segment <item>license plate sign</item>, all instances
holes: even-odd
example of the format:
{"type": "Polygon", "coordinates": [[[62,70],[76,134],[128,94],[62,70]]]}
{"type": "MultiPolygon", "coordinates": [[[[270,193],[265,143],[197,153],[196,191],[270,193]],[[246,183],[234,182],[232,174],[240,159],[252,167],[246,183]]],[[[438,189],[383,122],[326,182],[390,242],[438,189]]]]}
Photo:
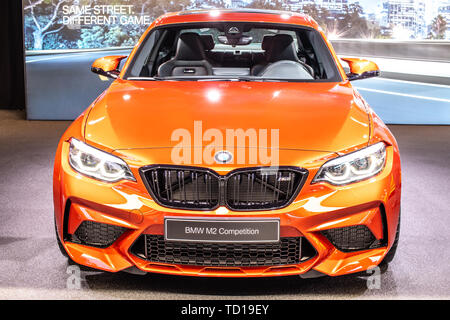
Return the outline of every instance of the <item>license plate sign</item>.
{"type": "Polygon", "coordinates": [[[229,243],[256,243],[279,242],[280,223],[279,219],[229,219],[231,220],[219,219],[177,218],[171,218],[167,217],[165,220],[165,240],[171,241],[206,242],[229,243]]]}

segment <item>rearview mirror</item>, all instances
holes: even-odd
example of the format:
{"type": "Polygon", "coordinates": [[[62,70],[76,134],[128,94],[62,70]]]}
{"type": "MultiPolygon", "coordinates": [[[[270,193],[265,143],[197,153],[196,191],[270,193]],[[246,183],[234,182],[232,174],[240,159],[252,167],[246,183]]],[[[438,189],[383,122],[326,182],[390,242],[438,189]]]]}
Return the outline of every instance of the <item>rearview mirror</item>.
{"type": "Polygon", "coordinates": [[[347,75],[349,81],[359,80],[379,76],[380,72],[379,68],[377,64],[371,61],[363,59],[351,58],[343,58],[341,59],[349,64],[350,71],[347,75]]]}
{"type": "Polygon", "coordinates": [[[126,56],[107,56],[98,59],[94,61],[90,70],[94,73],[111,78],[115,79],[118,78],[118,77],[120,73],[119,68],[120,62],[124,59],[128,57],[126,56]]]}
{"type": "Polygon", "coordinates": [[[230,45],[234,46],[239,45],[246,45],[250,44],[253,40],[253,37],[241,36],[243,37],[237,38],[230,38],[226,36],[218,36],[218,41],[222,44],[230,45]]]}

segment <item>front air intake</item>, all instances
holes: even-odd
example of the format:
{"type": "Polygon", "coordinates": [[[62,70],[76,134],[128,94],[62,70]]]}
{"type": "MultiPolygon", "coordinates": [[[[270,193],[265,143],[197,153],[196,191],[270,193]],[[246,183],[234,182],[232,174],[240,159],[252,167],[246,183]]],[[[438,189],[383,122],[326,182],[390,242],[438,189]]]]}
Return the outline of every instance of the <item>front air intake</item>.
{"type": "Polygon", "coordinates": [[[114,243],[127,229],[123,227],[112,225],[100,223],[92,221],[83,221],[72,236],[70,241],[76,243],[95,247],[104,248],[108,247],[114,243]]]}
{"type": "Polygon", "coordinates": [[[322,231],[322,234],[339,250],[343,252],[347,252],[364,250],[376,248],[380,246],[381,242],[375,238],[375,237],[368,227],[364,225],[358,225],[354,226],[339,228],[330,229],[322,231]]]}
{"type": "Polygon", "coordinates": [[[135,255],[150,262],[161,263],[215,267],[246,267],[269,266],[276,266],[298,264],[307,260],[316,254],[314,249],[306,239],[302,237],[282,237],[279,242],[273,243],[199,243],[166,241],[163,235],[141,235],[132,247],[131,252],[135,255]]]}

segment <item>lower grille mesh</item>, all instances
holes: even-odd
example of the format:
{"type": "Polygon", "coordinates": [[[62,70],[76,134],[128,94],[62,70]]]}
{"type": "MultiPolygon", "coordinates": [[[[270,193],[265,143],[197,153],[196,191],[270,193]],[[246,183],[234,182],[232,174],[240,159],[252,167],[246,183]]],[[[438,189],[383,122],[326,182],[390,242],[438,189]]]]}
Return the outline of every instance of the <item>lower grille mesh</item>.
{"type": "Polygon", "coordinates": [[[105,248],[111,245],[122,235],[126,228],[107,224],[100,223],[92,221],[83,221],[77,229],[72,237],[72,242],[78,243],[91,246],[105,248]]]}
{"type": "Polygon", "coordinates": [[[136,255],[140,256],[149,261],[164,263],[184,265],[212,266],[217,267],[241,267],[282,265],[297,264],[301,262],[301,250],[302,238],[298,237],[289,237],[281,238],[279,243],[250,243],[246,244],[238,243],[202,243],[165,241],[164,236],[160,235],[143,235],[138,241],[132,250],[136,255]]]}
{"type": "Polygon", "coordinates": [[[364,225],[357,225],[348,227],[338,228],[322,231],[322,234],[338,249],[343,252],[350,251],[364,250],[378,247],[380,243],[375,237],[368,227],[364,225]]]}

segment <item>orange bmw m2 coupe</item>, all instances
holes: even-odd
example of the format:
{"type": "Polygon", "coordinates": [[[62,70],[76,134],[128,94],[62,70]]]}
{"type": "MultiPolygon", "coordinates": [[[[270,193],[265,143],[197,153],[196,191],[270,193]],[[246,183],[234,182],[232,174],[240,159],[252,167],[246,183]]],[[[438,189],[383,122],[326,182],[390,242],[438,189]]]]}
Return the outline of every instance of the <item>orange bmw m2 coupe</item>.
{"type": "Polygon", "coordinates": [[[369,61],[352,58],[342,58],[348,68],[346,72],[318,24],[308,16],[289,12],[250,10],[201,10],[166,14],[152,23],[129,56],[109,56],[96,60],[91,67],[94,73],[115,79],[111,85],[71,125],[59,141],[54,168],[54,201],[56,237],[62,253],[78,264],[110,272],[160,273],[176,275],[217,277],[254,277],[300,275],[305,278],[325,275],[336,276],[364,271],[393,260],[399,239],[401,176],[399,150],[393,135],[353,87],[351,81],[380,75],[377,65],[369,61]]]}

